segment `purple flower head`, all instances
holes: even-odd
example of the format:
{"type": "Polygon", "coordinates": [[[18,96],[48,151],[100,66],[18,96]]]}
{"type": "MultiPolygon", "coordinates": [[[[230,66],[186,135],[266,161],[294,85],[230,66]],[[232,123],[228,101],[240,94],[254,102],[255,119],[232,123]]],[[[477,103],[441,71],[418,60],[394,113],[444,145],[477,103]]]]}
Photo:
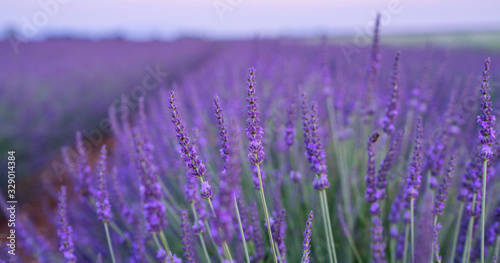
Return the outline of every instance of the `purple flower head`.
{"type": "MultiPolygon", "coordinates": [[[[319,127],[318,112],[317,110],[318,106],[316,102],[313,102],[311,108],[310,113],[310,117],[307,111],[303,109],[304,135],[304,141],[306,148],[306,155],[310,163],[310,169],[316,176],[313,183],[314,189],[319,191],[330,187],[327,174],[326,155],[323,149],[323,146],[320,140],[319,131],[319,127]]],[[[304,100],[303,105],[307,105],[304,100]]],[[[305,99],[305,95],[303,95],[303,99],[305,99]]]]}
{"type": "Polygon", "coordinates": [[[387,179],[388,173],[392,166],[397,149],[404,134],[404,131],[401,131],[391,142],[387,153],[380,165],[376,179],[376,186],[378,190],[377,197],[380,201],[386,198],[386,193],[387,179]]]}
{"type": "Polygon", "coordinates": [[[271,226],[272,234],[273,239],[275,240],[279,251],[283,256],[286,255],[286,247],[284,241],[285,237],[286,225],[285,219],[286,215],[286,212],[283,208],[279,213],[276,220],[274,222],[273,221],[271,226]]]}
{"type": "Polygon", "coordinates": [[[298,184],[300,181],[302,177],[301,173],[298,171],[292,171],[294,170],[290,171],[290,180],[295,183],[298,184]]]}
{"type": "Polygon", "coordinates": [[[304,236],[302,254],[303,252],[302,260],[301,258],[301,263],[309,263],[310,261],[311,238],[312,230],[311,231],[312,226],[312,223],[314,215],[313,211],[311,210],[310,214],[307,221],[303,236],[304,236]]]}
{"type": "Polygon", "coordinates": [[[168,253],[166,252],[161,248],[157,251],[157,259],[162,263],[183,263],[181,262],[183,261],[170,251],[168,253]]]}
{"type": "Polygon", "coordinates": [[[406,194],[408,199],[417,199],[419,194],[418,190],[421,184],[422,163],[421,165],[422,157],[422,137],[423,133],[422,122],[421,118],[417,118],[417,123],[415,143],[412,159],[407,179],[407,185],[406,194]]]}
{"type": "Polygon", "coordinates": [[[207,182],[209,181],[204,181],[201,186],[200,195],[201,197],[205,199],[209,199],[213,196],[214,192],[214,190],[212,186],[207,182]]]}
{"type": "Polygon", "coordinates": [[[292,147],[294,143],[296,132],[295,126],[296,116],[296,98],[294,97],[291,101],[291,102],[287,111],[287,117],[285,127],[285,141],[288,147],[292,147]]]}
{"type": "Polygon", "coordinates": [[[480,125],[479,139],[481,144],[481,148],[480,157],[485,161],[492,159],[493,153],[492,146],[495,141],[495,132],[494,128],[496,117],[492,113],[492,102],[490,101],[491,97],[489,93],[490,89],[489,85],[490,71],[490,58],[487,58],[485,62],[485,66],[482,77],[481,90],[481,115],[477,116],[477,121],[480,125]]]}
{"type": "Polygon", "coordinates": [[[92,187],[92,179],[91,170],[90,166],[88,162],[87,151],[85,148],[81,133],[77,131],[76,136],[76,147],[79,155],[77,167],[78,178],[79,180],[77,190],[81,195],[83,197],[85,197],[92,192],[93,188],[92,187]]]}
{"type": "Polygon", "coordinates": [[[259,220],[258,213],[257,204],[254,202],[252,202],[250,208],[252,227],[253,231],[252,240],[254,242],[255,248],[255,253],[251,260],[253,262],[257,262],[261,260],[265,255],[265,251],[261,234],[260,223],[261,221],[259,220]]]}
{"type": "Polygon", "coordinates": [[[440,255],[440,248],[438,240],[438,236],[440,231],[442,227],[440,223],[438,222],[437,224],[433,226],[432,237],[432,243],[435,256],[436,260],[439,262],[441,262],[442,258],[440,255]]]}
{"type": "Polygon", "coordinates": [[[367,69],[367,77],[365,98],[365,102],[363,106],[363,112],[366,116],[365,121],[368,122],[371,118],[375,112],[373,106],[373,92],[376,80],[379,70],[381,57],[379,41],[380,19],[380,15],[378,12],[375,22],[374,33],[372,42],[372,46],[370,55],[369,62],[367,69]]]}
{"type": "Polygon", "coordinates": [[[260,124],[261,120],[260,121],[257,101],[257,97],[255,97],[255,74],[256,70],[254,68],[250,68],[247,83],[248,87],[247,92],[248,114],[246,134],[250,142],[248,157],[252,165],[259,165],[263,162],[265,154],[262,142],[263,137],[264,133],[263,129],[260,124]]]}
{"type": "Polygon", "coordinates": [[[166,225],[166,209],[165,205],[162,201],[161,185],[158,181],[157,170],[153,163],[153,158],[151,150],[152,148],[145,143],[145,138],[140,133],[138,128],[133,129],[134,142],[136,153],[136,158],[137,170],[138,170],[141,183],[140,190],[143,202],[143,213],[145,217],[146,228],[149,233],[156,233],[162,230],[166,225]]]}
{"type": "Polygon", "coordinates": [[[196,223],[195,221],[192,228],[194,233],[198,235],[202,234],[206,229],[204,224],[202,220],[198,220],[196,223]]]}
{"type": "Polygon", "coordinates": [[[450,188],[454,174],[455,165],[456,165],[455,159],[456,157],[456,153],[451,156],[448,167],[447,171],[442,180],[442,182],[439,186],[438,190],[434,204],[434,208],[433,212],[437,215],[439,215],[443,214],[448,193],[448,189],[450,188]]]}
{"type": "Polygon", "coordinates": [[[66,263],[72,263],[76,262],[76,258],[74,254],[74,245],[72,239],[72,235],[73,231],[71,226],[68,224],[67,213],[67,200],[66,187],[62,185],[61,190],[59,195],[58,210],[58,215],[59,223],[57,231],[59,237],[60,243],[59,249],[61,253],[62,252],[66,263]]]}
{"type": "Polygon", "coordinates": [[[372,226],[370,229],[372,238],[372,242],[373,241],[371,245],[374,262],[381,263],[386,262],[385,258],[386,258],[385,250],[386,246],[386,245],[383,239],[383,226],[381,221],[379,217],[378,216],[374,216],[373,218],[372,216],[372,226]]]}
{"type": "MultiPolygon", "coordinates": [[[[368,158],[367,161],[367,173],[365,177],[366,189],[365,193],[365,197],[369,203],[374,204],[377,200],[377,195],[376,197],[377,192],[376,185],[375,168],[376,170],[375,163],[375,156],[374,143],[378,140],[379,136],[378,132],[374,132],[368,140],[367,145],[368,158]]],[[[372,215],[375,215],[379,213],[379,209],[373,209],[376,211],[371,211],[372,215]]]]}
{"type": "Polygon", "coordinates": [[[217,120],[219,135],[221,143],[221,146],[220,153],[223,160],[223,171],[227,171],[228,167],[227,166],[231,163],[230,156],[230,144],[228,134],[227,126],[221,109],[219,97],[216,95],[214,99],[214,106],[215,116],[217,120]]]}
{"type": "Polygon", "coordinates": [[[181,225],[180,225],[182,232],[181,236],[183,247],[184,253],[183,255],[186,260],[185,262],[190,263],[194,263],[195,261],[194,256],[194,252],[192,246],[192,230],[191,225],[188,218],[188,211],[186,210],[182,210],[181,213],[181,225]]]}
{"type": "Polygon", "coordinates": [[[393,133],[395,129],[394,122],[398,114],[397,107],[399,88],[399,68],[400,52],[398,52],[395,59],[393,70],[392,80],[392,84],[393,88],[391,98],[385,110],[385,115],[382,121],[383,131],[388,134],[393,133]]]}
{"type": "Polygon", "coordinates": [[[108,192],[106,188],[106,181],[104,175],[106,172],[106,162],[107,154],[106,147],[104,144],[101,149],[98,166],[98,175],[99,183],[95,198],[96,204],[96,208],[98,217],[100,221],[106,222],[110,221],[112,216],[110,202],[109,204],[108,192]]]}
{"type": "MultiPolygon", "coordinates": [[[[260,185],[258,175],[258,170],[257,165],[256,165],[252,167],[252,178],[255,190],[260,190],[260,185]]],[[[263,187],[265,187],[265,183],[264,182],[266,177],[266,173],[265,172],[262,168],[262,165],[259,165],[260,172],[262,181],[263,187]]]]}
{"type": "Polygon", "coordinates": [[[196,194],[198,190],[197,179],[194,177],[187,177],[187,182],[184,187],[184,194],[185,192],[186,201],[189,203],[194,203],[196,199],[196,194]]]}
{"type": "Polygon", "coordinates": [[[191,176],[198,178],[203,177],[206,171],[205,166],[199,158],[195,146],[191,145],[190,140],[186,131],[178,110],[178,105],[176,100],[174,91],[170,91],[169,106],[168,106],[171,112],[172,122],[174,124],[177,135],[178,142],[181,147],[181,156],[184,160],[189,170],[191,176]]]}

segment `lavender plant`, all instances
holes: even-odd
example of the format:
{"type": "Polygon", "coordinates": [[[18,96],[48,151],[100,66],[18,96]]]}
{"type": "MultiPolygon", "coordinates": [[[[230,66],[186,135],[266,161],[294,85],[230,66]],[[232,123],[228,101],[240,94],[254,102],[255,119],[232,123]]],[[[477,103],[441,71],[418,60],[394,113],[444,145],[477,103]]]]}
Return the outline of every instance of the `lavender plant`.
{"type": "MultiPolygon", "coordinates": [[[[484,58],[486,52],[435,48],[400,47],[405,59],[394,48],[380,44],[381,16],[377,16],[372,47],[354,52],[349,62],[342,57],[333,55],[339,46],[325,38],[320,45],[293,41],[259,40],[200,45],[218,51],[177,72],[176,81],[149,93],[157,95],[137,98],[135,107],[126,112],[115,104],[109,111],[112,134],[104,143],[92,144],[84,131],[77,132],[75,149],[66,146],[62,151],[67,175],[56,186],[46,182],[41,185],[49,197],[58,198],[57,217],[45,216],[46,227],[40,228],[33,219],[22,215],[19,246],[26,255],[19,262],[277,262],[483,262],[496,261],[500,245],[500,220],[498,180],[495,175],[499,168],[494,107],[494,78],[500,72],[486,60],[480,90],[479,141],[474,109],[466,99],[478,96],[474,91],[478,57],[484,58]],[[380,60],[390,54],[397,54],[394,61],[380,60]],[[319,212],[321,224],[311,223],[319,212]],[[59,197],[52,193],[63,184],[59,197]],[[386,107],[375,107],[386,102],[386,107]]],[[[54,209],[49,202],[41,204],[42,213],[51,213],[54,209]]],[[[499,55],[491,50],[493,60],[499,55]]]]}

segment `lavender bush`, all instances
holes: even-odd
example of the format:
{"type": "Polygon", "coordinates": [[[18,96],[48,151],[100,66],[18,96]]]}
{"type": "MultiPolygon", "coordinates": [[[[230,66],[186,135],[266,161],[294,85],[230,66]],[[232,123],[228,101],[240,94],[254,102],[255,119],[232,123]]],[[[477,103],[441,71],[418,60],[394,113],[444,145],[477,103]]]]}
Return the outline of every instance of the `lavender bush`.
{"type": "Polygon", "coordinates": [[[84,150],[84,138],[76,132],[76,158],[70,155],[72,147],[62,148],[67,172],[58,199],[57,216],[47,207],[48,231],[58,235],[45,235],[31,218],[21,217],[19,225],[22,238],[19,243],[26,258],[17,258],[22,262],[337,262],[491,262],[497,259],[500,248],[500,193],[497,176],[499,149],[495,117],[499,103],[495,103],[498,53],[488,57],[481,51],[408,48],[397,49],[380,46],[379,16],[377,17],[372,46],[355,54],[342,53],[343,46],[330,45],[326,39],[318,45],[296,40],[288,42],[269,40],[221,43],[216,53],[194,67],[179,73],[176,83],[155,92],[157,96],[140,99],[137,112],[128,117],[113,107],[108,111],[114,135],[107,145],[99,145],[100,155],[84,150]]]}

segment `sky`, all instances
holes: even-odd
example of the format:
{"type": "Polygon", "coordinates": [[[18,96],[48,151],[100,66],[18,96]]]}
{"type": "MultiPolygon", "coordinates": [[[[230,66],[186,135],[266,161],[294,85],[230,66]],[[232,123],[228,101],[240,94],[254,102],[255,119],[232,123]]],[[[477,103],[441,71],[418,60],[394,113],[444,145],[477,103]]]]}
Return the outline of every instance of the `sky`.
{"type": "Polygon", "coordinates": [[[13,29],[24,39],[42,39],[50,35],[67,35],[96,38],[120,36],[131,39],[148,39],[152,38],[173,39],[184,36],[196,36],[212,38],[251,38],[257,36],[263,37],[333,35],[353,35],[366,30],[372,25],[376,12],[381,12],[384,32],[389,34],[434,33],[455,31],[485,31],[500,30],[500,0],[494,0],[351,0],[171,0],[0,0],[0,33],[13,29]]]}

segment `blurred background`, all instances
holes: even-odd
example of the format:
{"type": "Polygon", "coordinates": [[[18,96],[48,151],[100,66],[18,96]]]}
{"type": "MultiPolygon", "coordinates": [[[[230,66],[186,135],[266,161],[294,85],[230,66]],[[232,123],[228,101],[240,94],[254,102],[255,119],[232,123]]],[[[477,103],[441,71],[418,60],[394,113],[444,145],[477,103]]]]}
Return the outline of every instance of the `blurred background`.
{"type": "MultiPolygon", "coordinates": [[[[16,150],[18,195],[26,211],[35,210],[40,186],[47,183],[42,178],[57,178],[56,183],[61,183],[63,162],[60,156],[61,147],[74,144],[75,131],[81,131],[85,139],[100,144],[110,140],[108,110],[112,107],[128,104],[131,112],[136,111],[139,97],[154,97],[159,89],[181,81],[184,73],[196,70],[227,44],[277,39],[312,45],[319,44],[322,37],[338,48],[334,50],[348,60],[362,52],[366,55],[371,39],[376,12],[381,14],[381,42],[383,46],[410,46],[424,49],[429,44],[438,48],[485,50],[493,55],[500,53],[500,0],[473,1],[455,0],[387,0],[383,1],[363,0],[354,1],[342,0],[331,1],[317,0],[302,1],[294,0],[205,0],[201,1],[139,0],[46,0],[32,1],[0,0],[0,122],[0,151],[2,160],[6,160],[7,150],[16,150]]],[[[7,161],[2,161],[0,167],[5,172],[7,161]]],[[[6,180],[1,180],[0,185],[5,190],[6,180]]]]}

